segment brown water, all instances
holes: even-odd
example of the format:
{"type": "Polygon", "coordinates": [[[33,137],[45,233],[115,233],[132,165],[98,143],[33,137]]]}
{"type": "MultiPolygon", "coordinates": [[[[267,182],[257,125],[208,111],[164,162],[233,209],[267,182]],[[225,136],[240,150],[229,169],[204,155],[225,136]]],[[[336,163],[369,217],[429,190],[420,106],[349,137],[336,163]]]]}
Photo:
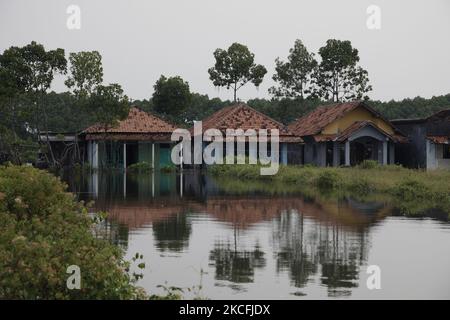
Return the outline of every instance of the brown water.
{"type": "Polygon", "coordinates": [[[117,174],[94,174],[70,182],[70,188],[79,194],[81,199],[95,201],[94,210],[109,211],[109,218],[104,226],[110,239],[125,249],[127,258],[131,258],[137,252],[143,254],[146,265],[143,279],[138,282],[150,293],[165,293],[158,285],[182,287],[186,298],[198,296],[213,299],[316,299],[339,298],[368,299],[450,299],[450,223],[432,218],[408,218],[395,215],[396,211],[387,201],[361,202],[350,197],[339,199],[283,192],[270,193],[250,191],[223,191],[221,183],[203,175],[189,174],[184,175],[147,173],[136,176],[117,174]],[[368,278],[367,269],[369,265],[379,265],[381,289],[369,290],[366,284],[368,278]]]}

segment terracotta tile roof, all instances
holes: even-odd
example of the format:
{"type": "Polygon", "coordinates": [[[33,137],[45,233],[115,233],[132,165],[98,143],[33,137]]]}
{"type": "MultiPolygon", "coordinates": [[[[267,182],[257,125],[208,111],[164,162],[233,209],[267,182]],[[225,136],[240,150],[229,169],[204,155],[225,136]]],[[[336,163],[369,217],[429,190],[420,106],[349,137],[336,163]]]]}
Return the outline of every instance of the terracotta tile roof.
{"type": "Polygon", "coordinates": [[[346,140],[352,135],[361,129],[367,126],[370,126],[374,128],[383,134],[389,137],[391,136],[386,132],[378,127],[370,121],[355,121],[354,123],[347,128],[341,132],[337,138],[338,141],[344,141],[346,140]]]}
{"type": "MultiPolygon", "coordinates": [[[[213,128],[225,132],[226,129],[242,129],[244,130],[253,129],[257,130],[262,129],[278,129],[279,131],[281,142],[304,142],[299,136],[295,135],[283,124],[256,110],[243,103],[237,104],[222,108],[202,121],[202,125],[203,131],[213,128]]],[[[193,133],[193,128],[191,128],[191,133],[193,133]]]]}
{"type": "Polygon", "coordinates": [[[363,107],[373,114],[390,124],[389,120],[386,119],[380,114],[365,103],[360,101],[356,101],[350,102],[336,104],[329,106],[323,106],[319,107],[305,116],[297,120],[287,127],[295,134],[301,136],[313,136],[316,142],[334,141],[335,140],[343,141],[354,132],[369,124],[389,137],[396,142],[407,142],[407,139],[392,125],[391,125],[396,133],[392,135],[390,135],[370,121],[357,121],[347,128],[340,135],[329,135],[321,134],[321,131],[329,124],[342,117],[347,113],[361,106],[363,107]]]}
{"type": "Polygon", "coordinates": [[[355,109],[361,105],[362,103],[358,101],[354,102],[351,102],[335,104],[330,106],[321,106],[316,109],[305,116],[298,119],[287,127],[294,133],[301,136],[314,135],[318,134],[329,124],[345,115],[346,113],[355,109]]]}
{"type": "Polygon", "coordinates": [[[336,140],[341,142],[347,140],[350,136],[366,126],[370,126],[382,133],[384,135],[391,139],[392,141],[400,143],[404,143],[408,142],[407,138],[402,135],[398,134],[390,134],[385,131],[377,126],[376,124],[369,120],[364,120],[366,121],[357,121],[355,122],[339,134],[339,135],[336,139],[336,140]]]}
{"type": "Polygon", "coordinates": [[[334,141],[336,139],[337,135],[335,134],[320,134],[318,135],[314,135],[313,137],[316,142],[321,142],[334,141]]]}
{"type": "Polygon", "coordinates": [[[142,141],[163,142],[171,142],[171,133],[117,133],[111,132],[106,134],[102,133],[89,133],[85,135],[85,140],[106,140],[129,141],[142,141]]]}
{"type": "Polygon", "coordinates": [[[450,137],[446,136],[427,136],[427,139],[433,142],[433,143],[440,144],[450,144],[450,137]]]}
{"type": "MultiPolygon", "coordinates": [[[[153,115],[143,111],[136,107],[132,107],[127,118],[121,121],[119,121],[118,125],[113,128],[108,129],[106,132],[111,133],[123,133],[146,134],[172,133],[176,128],[175,126],[153,115]]],[[[84,133],[91,134],[95,134],[100,133],[104,134],[104,130],[101,126],[97,124],[90,127],[85,130],[84,133]]]]}

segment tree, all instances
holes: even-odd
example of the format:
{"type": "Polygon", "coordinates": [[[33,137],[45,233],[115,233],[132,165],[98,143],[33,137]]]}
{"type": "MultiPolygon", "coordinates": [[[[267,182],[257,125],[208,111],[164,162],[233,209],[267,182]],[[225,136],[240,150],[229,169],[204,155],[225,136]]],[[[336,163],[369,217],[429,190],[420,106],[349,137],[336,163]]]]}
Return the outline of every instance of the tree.
{"type": "Polygon", "coordinates": [[[277,57],[275,69],[276,71],[272,79],[280,85],[277,87],[271,87],[268,91],[276,97],[295,98],[299,98],[303,99],[305,95],[312,93],[312,76],[313,72],[317,66],[317,62],[314,57],[314,53],[309,53],[307,49],[303,44],[301,40],[296,40],[293,48],[289,49],[289,54],[287,62],[283,62],[277,57]]]}
{"type": "Polygon", "coordinates": [[[76,53],[70,53],[69,59],[70,63],[70,75],[65,83],[68,88],[73,88],[73,92],[76,96],[85,97],[90,95],[94,91],[96,87],[102,83],[103,77],[102,57],[98,51],[84,51],[76,53]]]}
{"type": "Polygon", "coordinates": [[[265,67],[254,63],[254,54],[250,52],[247,46],[237,43],[233,43],[227,50],[219,49],[215,49],[214,56],[216,61],[214,67],[210,68],[208,71],[210,78],[215,86],[224,87],[233,89],[234,95],[234,102],[237,102],[237,91],[242,87],[249,82],[253,83],[257,87],[260,85],[267,71],[265,67]]]}
{"type": "Polygon", "coordinates": [[[321,61],[316,71],[314,76],[317,87],[316,93],[319,97],[336,102],[366,98],[364,94],[372,90],[372,87],[368,84],[369,80],[367,71],[357,65],[359,59],[358,50],[353,48],[350,41],[342,41],[333,39],[329,39],[324,47],[319,48],[319,54],[321,57],[321,61]]]}
{"type": "Polygon", "coordinates": [[[67,62],[65,58],[64,49],[59,48],[55,50],[46,51],[43,45],[37,43],[33,41],[24,47],[11,47],[5,51],[0,57],[0,65],[9,75],[11,79],[15,84],[16,88],[26,92],[46,92],[50,87],[56,73],[66,74],[67,62]]]}
{"type": "MultiPolygon", "coordinates": [[[[29,118],[26,122],[27,132],[34,132],[39,142],[41,129],[47,132],[47,143],[53,166],[56,162],[48,138],[48,124],[47,106],[42,103],[43,98],[50,86],[56,74],[66,74],[67,62],[65,58],[64,50],[60,48],[53,50],[46,51],[44,46],[33,41],[29,44],[23,47],[11,47],[3,52],[0,56],[0,71],[2,86],[1,92],[6,93],[7,99],[7,103],[13,123],[17,124],[17,113],[28,114],[29,118]],[[22,100],[23,96],[27,96],[29,103],[16,104],[18,100],[22,100]],[[17,110],[20,106],[22,110],[17,110]]],[[[13,125],[13,133],[17,129],[16,125],[13,125]]]]}
{"type": "Polygon", "coordinates": [[[129,111],[129,101],[127,96],[123,94],[123,90],[119,84],[111,84],[106,86],[102,85],[97,86],[90,98],[88,104],[88,109],[93,116],[94,120],[105,132],[117,125],[118,121],[127,118],[129,111]]]}
{"type": "Polygon", "coordinates": [[[165,76],[161,75],[154,86],[154,91],[152,99],[154,110],[164,116],[175,122],[179,122],[182,117],[184,122],[184,113],[188,106],[190,105],[192,96],[190,91],[189,84],[180,77],[179,76],[166,78],[165,76]]]}

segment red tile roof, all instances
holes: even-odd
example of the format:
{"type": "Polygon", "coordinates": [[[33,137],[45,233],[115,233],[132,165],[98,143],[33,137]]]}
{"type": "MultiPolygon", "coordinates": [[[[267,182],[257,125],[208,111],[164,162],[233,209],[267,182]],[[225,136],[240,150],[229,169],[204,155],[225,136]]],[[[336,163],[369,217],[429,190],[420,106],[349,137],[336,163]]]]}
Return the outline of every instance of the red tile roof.
{"type": "Polygon", "coordinates": [[[364,121],[357,121],[355,122],[339,134],[339,135],[336,139],[337,141],[341,141],[341,142],[346,140],[352,135],[356,132],[363,128],[367,126],[370,126],[377,130],[395,142],[401,143],[405,143],[408,141],[404,136],[396,134],[392,135],[380,128],[374,123],[372,121],[366,120],[364,121]]]}
{"type": "MultiPolygon", "coordinates": [[[[295,135],[283,124],[256,110],[243,103],[239,103],[221,109],[216,112],[202,121],[202,125],[203,131],[214,128],[222,131],[223,132],[227,129],[241,129],[245,130],[252,129],[258,130],[263,129],[279,129],[280,142],[304,142],[299,136],[295,135]]],[[[192,127],[190,132],[193,132],[192,127]]]]}
{"type": "Polygon", "coordinates": [[[361,105],[361,102],[357,101],[358,102],[351,102],[336,104],[329,106],[321,106],[316,109],[305,116],[298,119],[287,127],[296,134],[302,136],[314,135],[318,134],[329,124],[345,115],[346,113],[355,109],[361,105]]]}
{"type": "Polygon", "coordinates": [[[352,102],[340,103],[329,106],[321,106],[308,114],[292,123],[288,127],[293,133],[302,137],[312,135],[317,142],[332,141],[336,139],[344,140],[354,132],[369,124],[376,128],[384,134],[389,136],[393,141],[400,142],[405,142],[408,140],[391,124],[396,133],[394,135],[390,135],[370,121],[357,121],[347,128],[340,135],[327,135],[321,134],[321,131],[328,125],[334,121],[343,117],[347,113],[361,106],[376,116],[390,124],[389,120],[386,119],[380,114],[365,103],[361,101],[354,101],[352,102]]]}
{"type": "MultiPolygon", "coordinates": [[[[111,128],[106,131],[108,133],[122,133],[145,134],[149,134],[172,133],[176,128],[175,126],[153,115],[143,111],[136,107],[132,107],[127,118],[119,122],[117,126],[111,128]]],[[[97,124],[87,128],[84,132],[88,134],[95,134],[100,133],[104,134],[105,132],[101,126],[97,124]]]]}
{"type": "Polygon", "coordinates": [[[434,143],[439,144],[450,144],[450,137],[446,136],[427,136],[427,140],[428,139],[434,143]]]}

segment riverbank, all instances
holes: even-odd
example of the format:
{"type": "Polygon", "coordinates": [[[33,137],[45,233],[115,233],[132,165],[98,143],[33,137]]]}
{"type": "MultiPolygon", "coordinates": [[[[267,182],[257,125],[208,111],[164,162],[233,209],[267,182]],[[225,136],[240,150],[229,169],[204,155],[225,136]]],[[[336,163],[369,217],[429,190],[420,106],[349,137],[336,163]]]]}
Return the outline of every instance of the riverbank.
{"type": "Polygon", "coordinates": [[[325,168],[308,166],[281,166],[277,174],[270,176],[260,176],[260,166],[254,165],[215,165],[208,168],[208,173],[213,176],[230,178],[242,181],[257,181],[281,185],[291,190],[306,191],[313,189],[322,192],[330,192],[342,194],[353,194],[359,196],[365,196],[376,193],[389,196],[401,210],[403,214],[418,215],[431,208],[440,209],[450,214],[450,170],[443,170],[429,171],[409,169],[394,165],[381,166],[369,161],[359,166],[348,168],[341,167],[337,168],[329,167],[325,168]]]}

